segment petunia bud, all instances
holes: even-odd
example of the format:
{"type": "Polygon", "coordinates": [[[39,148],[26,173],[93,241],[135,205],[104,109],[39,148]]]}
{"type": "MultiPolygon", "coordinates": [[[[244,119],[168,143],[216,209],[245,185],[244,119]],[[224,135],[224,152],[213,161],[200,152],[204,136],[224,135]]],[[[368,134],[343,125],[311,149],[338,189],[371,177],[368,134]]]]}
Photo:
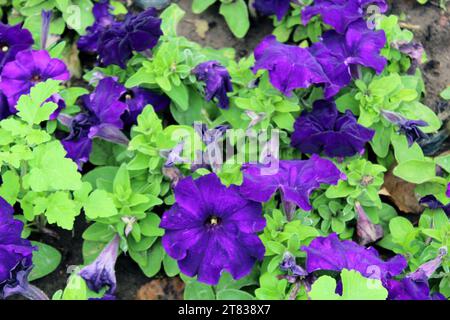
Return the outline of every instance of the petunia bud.
{"type": "Polygon", "coordinates": [[[366,245],[374,242],[383,237],[384,232],[381,226],[372,223],[368,217],[360,203],[356,201],[355,208],[358,216],[357,223],[357,233],[359,240],[360,245],[366,245]]]}

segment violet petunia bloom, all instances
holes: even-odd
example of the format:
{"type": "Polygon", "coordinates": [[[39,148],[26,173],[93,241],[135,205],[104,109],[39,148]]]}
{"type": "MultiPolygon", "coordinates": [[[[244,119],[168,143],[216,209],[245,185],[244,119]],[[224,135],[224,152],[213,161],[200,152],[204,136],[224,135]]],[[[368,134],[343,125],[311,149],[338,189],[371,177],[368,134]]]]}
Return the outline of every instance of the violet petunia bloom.
{"type": "Polygon", "coordinates": [[[119,235],[115,235],[114,237],[95,260],[95,261],[81,270],[79,274],[86,282],[90,289],[98,293],[103,287],[108,287],[107,294],[112,295],[116,289],[116,284],[115,265],[119,254],[120,248],[119,250],[120,239],[119,235]]]}
{"type": "Polygon", "coordinates": [[[450,204],[449,202],[446,206],[433,195],[426,195],[419,200],[419,204],[420,204],[427,207],[432,210],[437,210],[441,209],[448,215],[446,216],[450,216],[450,204]]]}
{"type": "Polygon", "coordinates": [[[383,13],[387,11],[388,6],[385,0],[315,0],[313,4],[304,8],[302,11],[302,21],[305,26],[315,15],[321,15],[323,21],[334,28],[339,33],[344,34],[350,24],[355,21],[364,18],[366,9],[370,6],[376,6],[376,13],[383,13]]]}
{"type": "Polygon", "coordinates": [[[44,293],[37,288],[28,283],[28,276],[33,266],[32,261],[32,254],[35,249],[28,240],[22,239],[21,235],[24,225],[21,221],[14,219],[13,214],[14,212],[13,207],[0,197],[0,299],[4,299],[12,295],[19,294],[31,299],[40,300],[48,299],[44,293]]]}
{"type": "Polygon", "coordinates": [[[6,98],[2,92],[0,90],[0,120],[6,119],[6,118],[12,114],[9,108],[9,106],[6,98]]]}
{"type": "Polygon", "coordinates": [[[279,160],[277,170],[270,169],[269,165],[253,164],[246,164],[242,166],[243,176],[243,183],[240,188],[241,194],[246,198],[254,201],[263,202],[267,202],[274,195],[277,190],[281,191],[283,200],[294,203],[304,210],[312,210],[309,197],[314,190],[319,188],[321,184],[336,185],[340,179],[346,179],[345,175],[338,169],[332,161],[313,155],[309,160],[279,160]]]}
{"type": "Polygon", "coordinates": [[[101,61],[105,66],[113,64],[120,66],[125,69],[127,61],[131,58],[133,51],[141,52],[155,47],[162,33],[161,28],[161,20],[157,16],[157,11],[153,7],[136,15],[128,14],[123,22],[115,22],[105,31],[100,35],[98,46],[98,51],[101,61]]]}
{"type": "Polygon", "coordinates": [[[306,271],[310,273],[319,270],[340,271],[343,269],[356,270],[366,277],[380,280],[384,283],[389,279],[400,274],[407,266],[407,260],[401,255],[397,255],[387,261],[383,261],[379,256],[378,252],[372,247],[367,248],[356,243],[350,240],[341,241],[334,232],[326,237],[317,237],[311,242],[309,246],[303,246],[301,249],[306,252],[306,271]]]}
{"type": "Polygon", "coordinates": [[[126,126],[130,126],[137,123],[137,118],[143,110],[147,105],[152,105],[154,110],[158,112],[162,111],[168,108],[170,104],[170,99],[165,95],[161,95],[152,91],[148,89],[137,87],[135,87],[128,90],[122,95],[121,100],[127,104],[127,109],[122,116],[122,120],[126,126]]]}
{"type": "MultiPolygon", "coordinates": [[[[0,90],[4,93],[7,98],[11,112],[16,112],[15,106],[21,95],[28,94],[33,86],[38,83],[51,79],[64,81],[69,80],[70,74],[65,64],[62,60],[51,58],[48,52],[44,50],[29,50],[18,52],[15,60],[8,63],[4,66],[1,75],[0,90]]],[[[60,99],[54,97],[50,99],[57,104],[60,99]]]]}
{"type": "Polygon", "coordinates": [[[354,77],[358,77],[358,67],[363,66],[374,69],[378,74],[383,71],[387,63],[387,59],[380,55],[381,49],[386,45],[386,37],[384,31],[374,31],[367,28],[365,21],[361,20],[351,23],[344,36],[334,31],[328,31],[323,34],[321,41],[312,45],[309,49],[312,54],[317,60],[322,67],[329,80],[325,84],[325,98],[329,98],[337,94],[341,89],[349,84],[354,77]]]}
{"type": "Polygon", "coordinates": [[[17,54],[21,51],[30,49],[34,42],[31,33],[26,29],[22,29],[20,25],[11,26],[0,23],[0,71],[6,63],[14,60],[17,54]]]}
{"type": "Polygon", "coordinates": [[[229,272],[234,279],[239,279],[250,273],[256,261],[262,261],[265,251],[264,246],[256,233],[262,231],[266,224],[262,214],[262,207],[259,203],[245,199],[240,195],[238,186],[233,185],[226,187],[222,184],[216,174],[212,173],[193,180],[190,176],[178,182],[174,190],[176,202],[163,216],[160,227],[165,229],[165,234],[162,238],[162,244],[168,255],[178,261],[178,266],[183,273],[191,277],[197,276],[197,281],[216,286],[223,271],[229,272]]]}
{"type": "Polygon", "coordinates": [[[226,68],[216,61],[207,61],[200,64],[196,66],[192,72],[196,77],[197,81],[201,81],[206,83],[205,92],[205,97],[206,101],[210,101],[216,97],[219,103],[218,106],[223,109],[229,109],[229,99],[227,93],[233,91],[233,87],[231,82],[231,78],[226,68]]]}
{"type": "Polygon", "coordinates": [[[314,154],[319,154],[323,152],[327,157],[345,157],[355,155],[364,151],[365,144],[371,140],[375,134],[374,130],[365,127],[357,123],[357,120],[352,113],[348,110],[343,114],[339,113],[334,102],[323,100],[319,100],[313,103],[313,110],[309,112],[304,111],[296,121],[294,125],[294,132],[291,139],[291,145],[303,153],[314,154]]]}
{"type": "Polygon", "coordinates": [[[388,300],[446,300],[444,296],[438,293],[430,294],[430,290],[428,282],[429,279],[440,266],[447,253],[446,247],[442,247],[439,251],[439,253],[437,257],[423,264],[415,271],[409,274],[401,280],[389,279],[386,286],[389,293],[388,300]]]}
{"type": "Polygon", "coordinates": [[[328,78],[323,71],[322,67],[308,49],[302,48],[295,46],[282,44],[276,40],[275,36],[271,35],[263,40],[255,49],[254,54],[256,60],[253,69],[255,73],[259,70],[263,69],[268,71],[271,84],[285,95],[290,96],[293,90],[301,88],[307,88],[313,84],[320,84],[329,82],[328,78]]]}
{"type": "Polygon", "coordinates": [[[405,118],[399,114],[391,111],[383,110],[382,109],[381,113],[388,121],[395,125],[399,127],[399,133],[403,134],[406,136],[408,143],[411,148],[414,142],[419,141],[428,137],[419,127],[424,127],[428,126],[428,123],[422,120],[409,120],[405,118]]]}
{"type": "Polygon", "coordinates": [[[83,163],[87,162],[92,148],[92,139],[99,138],[116,143],[124,144],[128,144],[128,139],[121,131],[123,124],[121,117],[127,108],[126,104],[119,100],[126,91],[125,87],[112,78],[105,78],[100,81],[92,94],[81,96],[83,111],[72,117],[61,113],[58,120],[70,129],[70,133],[62,142],[68,157],[75,161],[81,169],[83,163]]]}
{"type": "Polygon", "coordinates": [[[111,13],[112,7],[109,2],[109,0],[102,0],[95,3],[92,10],[95,20],[94,24],[86,29],[86,35],[80,37],[77,43],[79,50],[82,51],[92,53],[97,53],[99,40],[103,32],[105,32],[115,21],[114,17],[111,13]]]}
{"type": "Polygon", "coordinates": [[[290,7],[290,0],[255,0],[254,4],[254,8],[260,13],[267,16],[275,15],[280,22],[287,13],[290,7]]]}

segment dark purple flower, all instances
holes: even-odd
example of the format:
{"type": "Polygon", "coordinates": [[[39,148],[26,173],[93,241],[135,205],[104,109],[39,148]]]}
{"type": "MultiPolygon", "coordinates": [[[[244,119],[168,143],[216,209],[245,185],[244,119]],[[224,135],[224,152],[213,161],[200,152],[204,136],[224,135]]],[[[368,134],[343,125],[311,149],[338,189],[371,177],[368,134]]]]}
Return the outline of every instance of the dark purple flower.
{"type": "Polygon", "coordinates": [[[120,237],[116,234],[108,245],[107,245],[96,259],[89,265],[83,268],[79,273],[79,274],[86,282],[90,289],[98,293],[103,287],[108,287],[107,294],[112,295],[116,289],[116,284],[115,265],[118,257],[119,251],[120,237]]]}
{"type": "Polygon", "coordinates": [[[4,199],[0,197],[0,300],[12,295],[20,294],[31,299],[45,299],[46,297],[40,290],[30,285],[27,280],[28,275],[32,268],[32,253],[35,249],[28,240],[22,239],[21,235],[24,225],[21,221],[15,220],[13,216],[14,210],[4,199]]]}
{"type": "Polygon", "coordinates": [[[372,247],[367,248],[349,240],[341,241],[334,232],[326,237],[318,237],[311,242],[309,246],[303,246],[301,249],[306,252],[306,271],[310,273],[319,270],[340,271],[343,269],[356,270],[366,277],[380,280],[384,282],[392,277],[400,274],[407,267],[407,261],[403,256],[397,255],[387,261],[383,261],[379,256],[378,252],[372,247]]]}
{"type": "Polygon", "coordinates": [[[306,277],[308,274],[301,266],[297,265],[295,258],[291,253],[287,252],[284,255],[282,262],[280,264],[280,268],[282,271],[286,271],[290,272],[291,275],[298,277],[306,277]]]}
{"type": "Polygon", "coordinates": [[[267,202],[277,190],[281,190],[283,199],[290,202],[294,203],[304,210],[312,210],[309,197],[314,190],[319,188],[321,184],[327,184],[336,185],[340,179],[345,179],[345,175],[341,173],[334,163],[327,159],[323,159],[314,154],[309,160],[279,160],[277,169],[271,168],[267,165],[253,164],[244,164],[243,170],[244,181],[240,188],[241,194],[246,198],[260,202],[267,202]]]}
{"type": "Polygon", "coordinates": [[[86,52],[93,53],[97,53],[99,40],[103,32],[110,26],[114,23],[114,16],[109,12],[112,10],[112,6],[110,5],[109,0],[102,0],[95,3],[92,10],[95,20],[94,24],[86,29],[86,35],[80,37],[77,43],[79,49],[86,52]]]}
{"type": "Polygon", "coordinates": [[[6,118],[12,114],[9,108],[9,106],[6,98],[2,92],[0,90],[0,120],[2,120],[6,118]]]}
{"type": "Polygon", "coordinates": [[[124,121],[125,125],[129,126],[133,125],[137,123],[137,118],[143,110],[147,105],[152,105],[154,110],[157,112],[164,110],[170,106],[170,100],[167,96],[158,94],[148,89],[138,87],[134,87],[126,91],[121,98],[123,102],[127,103],[128,108],[122,116],[122,120],[124,121]]]}
{"type": "Polygon", "coordinates": [[[15,106],[20,96],[24,94],[28,94],[33,86],[38,83],[51,79],[64,81],[69,80],[70,76],[69,72],[64,62],[58,59],[51,58],[48,52],[44,50],[29,50],[18,52],[15,60],[8,63],[4,66],[1,75],[0,90],[4,93],[7,98],[11,112],[16,112],[15,106]]]}
{"type": "Polygon", "coordinates": [[[442,209],[449,217],[450,215],[450,203],[446,205],[445,205],[440,201],[433,195],[426,195],[420,199],[419,204],[420,204],[429,208],[432,210],[437,210],[442,209]]]}
{"type": "Polygon", "coordinates": [[[284,94],[290,96],[293,90],[300,88],[306,88],[313,84],[320,84],[329,82],[321,66],[308,49],[301,48],[297,46],[287,45],[278,42],[275,37],[271,35],[265,38],[255,49],[254,54],[256,62],[253,70],[255,73],[259,70],[263,69],[268,71],[272,85],[284,94]]]}
{"type": "Polygon", "coordinates": [[[439,251],[439,253],[437,257],[423,264],[415,271],[409,274],[403,280],[396,280],[390,279],[387,283],[387,288],[389,292],[389,300],[446,300],[445,297],[438,293],[430,295],[430,291],[428,283],[428,280],[440,266],[444,257],[447,255],[447,251],[445,247],[442,247],[439,251]]]}
{"type": "Polygon", "coordinates": [[[20,25],[11,26],[0,23],[0,71],[6,63],[14,60],[18,52],[25,50],[30,49],[34,42],[31,33],[26,29],[22,29],[20,25]]]}
{"type": "Polygon", "coordinates": [[[294,124],[294,132],[291,139],[291,145],[303,153],[314,154],[319,154],[323,152],[327,157],[342,157],[351,156],[364,151],[365,144],[373,138],[375,132],[357,123],[357,120],[352,113],[348,110],[343,114],[339,113],[334,102],[323,100],[319,100],[313,103],[313,110],[309,112],[304,111],[294,124]]]}
{"type": "Polygon", "coordinates": [[[358,216],[356,230],[357,228],[357,233],[359,240],[359,245],[366,245],[370,243],[373,243],[382,238],[384,234],[383,229],[381,225],[377,225],[371,222],[369,218],[360,203],[356,201],[355,208],[358,216]]]}
{"type": "Polygon", "coordinates": [[[229,99],[226,93],[234,91],[231,82],[231,78],[226,68],[216,61],[208,61],[200,64],[196,66],[192,72],[196,77],[198,81],[203,81],[206,85],[205,92],[206,96],[205,97],[206,101],[210,101],[214,98],[217,98],[219,103],[219,107],[223,109],[229,109],[229,99]]]}
{"type": "Polygon", "coordinates": [[[446,195],[449,199],[450,197],[450,183],[448,183],[446,193],[446,195]]]}
{"type": "Polygon", "coordinates": [[[255,0],[254,5],[255,9],[260,13],[267,16],[276,15],[279,21],[283,19],[283,18],[287,13],[290,7],[290,0],[255,0]]]}
{"type": "Polygon", "coordinates": [[[305,26],[310,21],[313,16],[321,15],[323,21],[334,28],[338,32],[342,34],[347,30],[348,25],[357,20],[362,19],[365,15],[365,9],[370,5],[375,5],[378,9],[378,13],[383,13],[387,11],[388,6],[385,0],[315,0],[313,4],[304,8],[302,11],[302,21],[305,26]]]}
{"type": "Polygon", "coordinates": [[[101,62],[105,65],[115,64],[124,69],[127,62],[131,57],[133,51],[141,52],[153,48],[157,43],[162,33],[160,26],[162,21],[157,16],[157,11],[153,7],[136,15],[128,14],[123,22],[115,22],[106,30],[100,35],[98,46],[98,51],[101,62]]]}
{"type": "Polygon", "coordinates": [[[419,127],[423,127],[428,126],[428,123],[422,120],[409,120],[405,118],[399,114],[391,111],[383,110],[381,112],[384,117],[390,122],[399,127],[399,133],[403,134],[406,136],[409,146],[412,146],[413,143],[422,139],[426,139],[428,137],[425,133],[421,131],[419,127]]]}
{"type": "Polygon", "coordinates": [[[100,81],[92,94],[81,96],[83,111],[74,117],[61,114],[57,119],[70,129],[70,133],[62,142],[67,152],[67,156],[75,161],[81,169],[83,163],[88,161],[92,146],[92,139],[99,138],[116,143],[127,144],[129,139],[119,130],[123,128],[123,124],[121,117],[127,108],[126,104],[119,100],[126,91],[125,87],[112,78],[105,78],[100,81]]]}
{"type": "Polygon", "coordinates": [[[359,65],[374,69],[378,73],[382,72],[387,63],[387,59],[380,55],[380,51],[386,45],[386,37],[384,31],[375,31],[368,29],[363,19],[350,24],[344,36],[334,31],[328,31],[323,34],[321,41],[316,43],[311,46],[310,51],[322,67],[329,80],[325,85],[325,98],[329,98],[333,96],[350,83],[353,77],[358,77],[357,69],[359,65]]]}
{"type": "Polygon", "coordinates": [[[160,227],[165,229],[165,234],[162,239],[162,244],[168,255],[177,260],[181,271],[185,274],[192,277],[197,275],[197,280],[212,285],[216,285],[223,271],[227,271],[236,279],[242,278],[251,271],[255,262],[263,259],[265,250],[263,245],[256,233],[264,229],[266,223],[263,217],[261,204],[244,199],[240,194],[237,186],[224,187],[215,174],[210,174],[194,180],[190,177],[181,180],[174,189],[176,203],[163,215],[160,227]]]}

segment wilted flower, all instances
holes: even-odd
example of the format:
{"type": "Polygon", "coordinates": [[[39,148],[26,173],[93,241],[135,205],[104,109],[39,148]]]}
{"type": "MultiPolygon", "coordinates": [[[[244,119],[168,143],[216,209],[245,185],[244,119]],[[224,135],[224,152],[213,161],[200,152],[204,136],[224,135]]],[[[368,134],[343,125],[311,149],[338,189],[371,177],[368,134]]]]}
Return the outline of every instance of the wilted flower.
{"type": "Polygon", "coordinates": [[[170,104],[170,100],[167,96],[158,94],[148,89],[137,87],[135,87],[128,90],[122,95],[121,100],[127,104],[127,109],[122,116],[122,120],[124,121],[125,125],[130,126],[136,124],[138,115],[140,115],[144,108],[148,105],[152,105],[154,110],[157,112],[161,111],[167,108],[170,104]]]}
{"type": "Polygon", "coordinates": [[[426,195],[420,199],[419,204],[420,204],[429,208],[433,210],[437,210],[442,209],[449,217],[450,215],[450,203],[446,205],[445,205],[440,201],[433,195],[426,195]]]}
{"type": "Polygon", "coordinates": [[[100,35],[98,46],[98,52],[102,63],[106,66],[112,64],[125,68],[127,62],[131,57],[133,51],[141,52],[153,48],[157,43],[162,33],[160,26],[161,24],[161,19],[157,18],[157,11],[153,7],[136,15],[128,14],[123,22],[115,22],[106,30],[100,35]]]}
{"type": "Polygon", "coordinates": [[[291,139],[291,145],[303,153],[316,154],[324,153],[327,157],[342,157],[351,156],[364,151],[365,144],[373,138],[375,132],[357,123],[357,120],[352,113],[348,110],[343,114],[339,113],[334,102],[323,100],[318,100],[313,105],[313,110],[309,112],[304,111],[294,124],[294,132],[291,139]]]}
{"type": "Polygon", "coordinates": [[[226,68],[216,61],[208,61],[200,64],[196,66],[192,72],[196,77],[198,81],[203,81],[206,85],[205,92],[206,96],[205,97],[206,101],[210,101],[214,98],[218,99],[219,104],[218,104],[220,108],[225,109],[229,108],[229,99],[226,93],[234,91],[231,82],[231,78],[226,68]]]}
{"type": "Polygon", "coordinates": [[[396,280],[390,279],[387,283],[387,287],[389,294],[389,300],[446,300],[444,296],[438,293],[430,295],[430,291],[428,283],[428,280],[432,275],[440,266],[443,259],[447,254],[446,248],[442,247],[439,251],[439,253],[437,257],[423,264],[415,271],[409,274],[403,280],[396,280]]]}
{"type": "Polygon", "coordinates": [[[268,71],[272,85],[284,94],[290,96],[293,90],[300,88],[306,88],[313,84],[327,83],[328,79],[323,71],[322,67],[308,49],[297,47],[299,46],[286,45],[278,42],[275,37],[271,35],[265,38],[255,49],[254,54],[256,62],[253,70],[255,73],[259,70],[263,69],[268,71]]]}
{"type": "Polygon", "coordinates": [[[29,93],[31,88],[38,83],[51,79],[64,81],[69,80],[70,76],[69,72],[64,62],[58,59],[51,58],[48,52],[44,50],[28,50],[17,53],[15,60],[7,63],[4,67],[1,74],[0,90],[4,93],[7,98],[11,112],[16,112],[15,106],[20,96],[29,93]]]}
{"type": "Polygon", "coordinates": [[[278,20],[281,21],[288,11],[290,7],[290,0],[255,0],[254,5],[255,9],[260,13],[263,15],[269,16],[272,15],[276,15],[278,20]]]}
{"type": "Polygon", "coordinates": [[[283,257],[283,259],[281,263],[280,264],[280,268],[282,271],[286,271],[290,272],[291,275],[299,277],[304,277],[308,275],[308,272],[307,272],[300,266],[296,264],[295,258],[290,252],[286,252],[283,257]]]}
{"type": "Polygon", "coordinates": [[[20,25],[11,26],[0,23],[0,71],[6,63],[14,60],[18,52],[25,50],[30,49],[34,42],[31,33],[26,29],[22,29],[20,25]]]}
{"type": "Polygon", "coordinates": [[[112,7],[109,2],[109,0],[101,0],[95,3],[92,10],[95,20],[94,24],[86,29],[86,35],[80,37],[77,43],[79,50],[92,53],[97,53],[99,40],[103,32],[110,26],[115,22],[114,17],[111,13],[112,7]]]}
{"type": "Polygon", "coordinates": [[[409,120],[405,118],[399,114],[391,111],[383,110],[382,109],[381,113],[388,121],[399,127],[399,132],[405,135],[407,139],[409,146],[412,146],[413,143],[422,139],[426,139],[428,136],[421,131],[419,127],[424,127],[428,126],[428,123],[422,120],[409,120]]]}
{"type": "Polygon", "coordinates": [[[371,243],[373,243],[382,238],[384,234],[382,226],[372,223],[363,208],[359,202],[355,202],[355,208],[358,216],[357,223],[357,233],[359,240],[359,244],[364,245],[371,243]]]}
{"type": "Polygon", "coordinates": [[[371,30],[366,26],[366,22],[362,20],[358,20],[349,25],[348,29],[344,36],[334,31],[328,31],[323,34],[321,41],[313,44],[309,50],[321,65],[329,80],[325,84],[325,98],[329,98],[337,94],[340,90],[351,82],[352,77],[358,77],[357,66],[364,66],[374,69],[378,74],[382,72],[387,63],[387,59],[380,55],[381,49],[386,45],[386,37],[384,31],[375,31],[371,30]]]}
{"type": "Polygon", "coordinates": [[[255,262],[263,259],[265,250],[263,245],[256,233],[263,230],[266,224],[262,214],[261,204],[243,198],[240,194],[238,186],[225,187],[215,174],[209,174],[194,180],[189,176],[178,183],[174,190],[176,202],[163,216],[160,227],[166,230],[162,240],[162,244],[168,255],[177,260],[181,271],[190,277],[197,276],[197,280],[211,285],[216,285],[223,271],[229,272],[235,280],[241,278],[250,272],[255,262]]]}
{"type": "Polygon", "coordinates": [[[412,41],[408,42],[402,41],[394,42],[390,45],[397,49],[404,54],[411,58],[411,65],[407,73],[413,75],[418,67],[422,62],[425,54],[425,50],[423,46],[420,42],[412,41]]]}
{"type": "Polygon", "coordinates": [[[174,148],[165,150],[161,150],[160,153],[161,156],[166,159],[166,161],[164,165],[165,168],[169,168],[173,167],[177,164],[181,164],[187,162],[187,160],[182,157],[182,155],[184,147],[185,142],[181,140],[181,142],[177,144],[174,148]]]}
{"type": "Polygon", "coordinates": [[[407,261],[403,256],[397,255],[387,261],[383,261],[379,256],[378,252],[372,247],[367,248],[349,240],[341,241],[334,232],[326,237],[317,237],[311,242],[309,246],[303,246],[301,249],[306,252],[306,271],[310,273],[319,270],[342,271],[342,269],[356,270],[366,277],[380,280],[384,283],[386,280],[398,275],[407,267],[407,261]]]}
{"type": "Polygon", "coordinates": [[[313,4],[304,8],[302,11],[302,19],[304,26],[310,21],[313,16],[321,15],[323,21],[334,28],[338,33],[344,34],[349,24],[364,17],[365,15],[365,9],[371,5],[377,6],[378,13],[383,13],[387,11],[388,6],[385,0],[315,0],[313,4]]]}
{"type": "Polygon", "coordinates": [[[108,287],[107,294],[111,295],[115,292],[116,286],[115,264],[118,257],[119,251],[120,237],[116,234],[108,245],[107,245],[96,259],[89,265],[83,268],[79,273],[79,274],[86,282],[90,289],[98,293],[103,287],[108,287]]]}
{"type": "Polygon", "coordinates": [[[19,294],[31,299],[42,300],[46,300],[49,298],[41,291],[28,283],[28,276],[33,266],[32,261],[32,253],[35,249],[28,240],[22,239],[21,234],[24,226],[22,222],[13,218],[13,208],[4,199],[0,197],[0,299],[6,298],[12,295],[19,294]]]}
{"type": "Polygon", "coordinates": [[[242,169],[244,178],[240,191],[243,196],[254,201],[263,202],[267,202],[274,195],[277,190],[281,190],[283,200],[291,202],[297,205],[304,210],[312,210],[309,197],[314,190],[319,188],[321,184],[325,184],[336,185],[340,179],[345,179],[345,175],[341,173],[334,163],[327,159],[323,159],[314,154],[309,160],[279,160],[279,169],[275,172],[264,172],[269,166],[258,164],[245,164],[242,169]]]}
{"type": "Polygon", "coordinates": [[[70,129],[70,133],[62,142],[63,145],[67,152],[67,156],[76,162],[81,169],[82,164],[88,161],[90,153],[92,149],[92,140],[96,137],[112,142],[124,144],[128,144],[128,139],[120,130],[124,126],[121,117],[127,108],[126,104],[119,100],[126,91],[125,87],[111,78],[105,78],[100,81],[92,94],[81,96],[83,111],[73,117],[61,114],[57,119],[70,129]]]}

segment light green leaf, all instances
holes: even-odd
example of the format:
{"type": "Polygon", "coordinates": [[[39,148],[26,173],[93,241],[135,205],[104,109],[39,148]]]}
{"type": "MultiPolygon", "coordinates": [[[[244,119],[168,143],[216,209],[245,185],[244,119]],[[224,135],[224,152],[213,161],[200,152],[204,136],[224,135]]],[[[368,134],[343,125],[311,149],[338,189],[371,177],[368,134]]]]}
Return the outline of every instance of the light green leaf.
{"type": "Polygon", "coordinates": [[[59,265],[61,261],[62,257],[59,251],[52,247],[46,244],[38,242],[32,241],[32,245],[37,247],[39,249],[33,252],[33,256],[32,260],[34,266],[28,278],[29,281],[33,281],[40,278],[44,277],[53,272],[59,265]]]}
{"type": "Polygon", "coordinates": [[[237,0],[230,3],[222,3],[220,7],[220,14],[223,15],[230,29],[234,35],[238,38],[243,38],[247,33],[249,29],[250,25],[248,12],[247,5],[244,0],[237,0]]]}
{"type": "Polygon", "coordinates": [[[100,217],[104,218],[114,216],[118,214],[117,208],[115,207],[114,202],[111,196],[105,190],[95,189],[90,195],[87,201],[84,206],[84,210],[86,215],[89,219],[95,219],[100,217]]]}

